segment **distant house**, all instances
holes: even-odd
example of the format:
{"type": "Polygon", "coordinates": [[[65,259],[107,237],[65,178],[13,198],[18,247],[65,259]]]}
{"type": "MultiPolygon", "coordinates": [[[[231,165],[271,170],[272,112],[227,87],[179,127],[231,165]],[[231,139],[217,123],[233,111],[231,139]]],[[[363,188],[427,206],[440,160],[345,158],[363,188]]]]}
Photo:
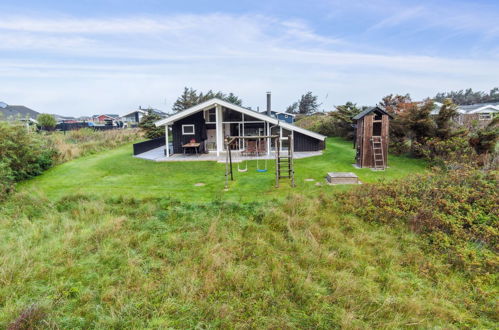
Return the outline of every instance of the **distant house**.
{"type": "MultiPolygon", "coordinates": [[[[483,104],[464,105],[458,106],[458,116],[453,120],[458,124],[469,128],[474,127],[481,128],[485,127],[492,121],[494,117],[499,115],[499,103],[481,103],[483,104]]],[[[432,112],[432,115],[437,115],[439,112],[443,104],[439,102],[435,102],[435,108],[432,112]]]]}
{"type": "Polygon", "coordinates": [[[293,114],[276,111],[272,110],[271,113],[271,117],[273,117],[281,121],[285,121],[287,123],[292,124],[294,123],[295,115],[293,114]]]}
{"type": "Polygon", "coordinates": [[[39,114],[38,112],[31,109],[25,106],[19,105],[9,105],[3,102],[0,102],[0,120],[23,120],[30,119],[35,120],[39,114]]]}
{"type": "Polygon", "coordinates": [[[92,121],[95,122],[118,121],[121,119],[119,115],[117,114],[99,114],[101,115],[96,115],[92,116],[92,121]]]}
{"type": "Polygon", "coordinates": [[[147,109],[139,107],[137,110],[134,110],[123,115],[122,117],[123,121],[131,125],[139,123],[144,115],[145,115],[150,111],[155,114],[159,116],[160,118],[164,118],[168,117],[168,114],[160,110],[156,109],[148,108],[147,109]]]}
{"type": "Polygon", "coordinates": [[[53,114],[54,118],[55,118],[57,123],[72,123],[77,122],[76,118],[68,116],[63,116],[55,114],[53,114]]]}

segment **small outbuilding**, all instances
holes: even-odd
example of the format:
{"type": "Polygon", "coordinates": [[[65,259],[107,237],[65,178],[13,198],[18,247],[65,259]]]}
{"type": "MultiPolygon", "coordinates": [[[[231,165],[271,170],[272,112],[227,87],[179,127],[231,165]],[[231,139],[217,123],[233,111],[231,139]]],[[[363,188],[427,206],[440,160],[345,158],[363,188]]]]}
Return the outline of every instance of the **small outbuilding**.
{"type": "Polygon", "coordinates": [[[363,168],[372,168],[378,170],[384,170],[387,166],[387,160],[389,136],[389,119],[394,118],[380,106],[376,106],[365,110],[352,118],[356,121],[355,128],[355,134],[354,147],[356,150],[356,166],[363,168]]]}

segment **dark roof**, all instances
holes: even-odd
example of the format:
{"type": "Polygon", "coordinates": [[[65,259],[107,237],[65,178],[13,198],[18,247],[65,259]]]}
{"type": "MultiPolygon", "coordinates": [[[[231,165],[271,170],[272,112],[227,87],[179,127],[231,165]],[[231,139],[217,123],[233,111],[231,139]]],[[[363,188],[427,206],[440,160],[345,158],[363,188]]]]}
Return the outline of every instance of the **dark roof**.
{"type": "Polygon", "coordinates": [[[380,106],[377,106],[369,108],[365,110],[364,110],[355,116],[354,115],[353,120],[357,120],[360,119],[369,114],[372,112],[376,112],[381,113],[387,115],[391,118],[393,118],[393,116],[391,115],[385,110],[380,106]]]}
{"type": "Polygon", "coordinates": [[[3,120],[4,119],[21,117],[22,118],[28,117],[34,119],[36,119],[39,114],[39,113],[31,109],[21,105],[5,105],[7,106],[0,107],[0,113],[2,113],[3,120]]]}

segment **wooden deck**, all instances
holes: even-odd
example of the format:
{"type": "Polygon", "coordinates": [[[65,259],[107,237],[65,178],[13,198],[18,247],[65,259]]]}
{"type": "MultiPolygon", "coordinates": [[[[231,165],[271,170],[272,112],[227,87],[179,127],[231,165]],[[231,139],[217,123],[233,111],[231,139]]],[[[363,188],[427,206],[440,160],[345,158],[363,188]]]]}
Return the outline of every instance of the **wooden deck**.
{"type": "MultiPolygon", "coordinates": [[[[200,154],[197,156],[194,154],[182,155],[184,154],[174,154],[167,158],[164,154],[164,147],[160,147],[141,154],[137,155],[133,157],[144,159],[160,162],[191,161],[216,161],[220,163],[224,163],[226,158],[225,152],[221,153],[218,157],[216,153],[212,152],[205,154],[200,154]]],[[[232,161],[236,163],[246,160],[267,159],[275,160],[275,155],[272,151],[270,155],[261,155],[259,158],[255,156],[245,156],[241,157],[237,152],[236,155],[232,154],[233,156],[232,161]]],[[[294,158],[297,159],[323,155],[322,154],[322,151],[315,151],[313,152],[294,152],[294,158]]]]}

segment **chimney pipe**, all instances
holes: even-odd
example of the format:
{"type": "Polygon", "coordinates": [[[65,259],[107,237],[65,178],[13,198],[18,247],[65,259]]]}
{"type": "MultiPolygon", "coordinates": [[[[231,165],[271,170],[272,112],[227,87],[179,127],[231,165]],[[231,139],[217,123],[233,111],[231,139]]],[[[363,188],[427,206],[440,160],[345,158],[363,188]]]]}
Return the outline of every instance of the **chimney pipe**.
{"type": "Polygon", "coordinates": [[[267,107],[267,115],[270,116],[271,116],[271,93],[270,91],[266,93],[267,107]]]}

